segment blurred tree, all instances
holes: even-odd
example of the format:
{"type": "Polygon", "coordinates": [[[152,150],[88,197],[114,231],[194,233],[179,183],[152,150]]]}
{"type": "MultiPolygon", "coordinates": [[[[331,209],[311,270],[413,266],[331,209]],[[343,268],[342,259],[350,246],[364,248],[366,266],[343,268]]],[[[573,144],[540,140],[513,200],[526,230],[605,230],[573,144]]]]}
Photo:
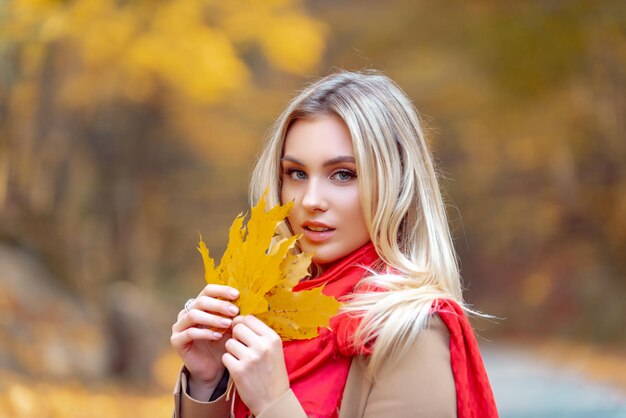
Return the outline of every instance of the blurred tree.
{"type": "MultiPolygon", "coordinates": [[[[34,254],[71,290],[108,313],[111,330],[120,329],[120,296],[113,293],[128,286],[110,286],[118,281],[129,281],[141,286],[149,300],[151,291],[177,295],[193,293],[201,285],[202,269],[195,248],[198,229],[203,231],[209,247],[220,247],[225,239],[228,221],[245,207],[249,165],[268,122],[278,110],[269,106],[258,109],[259,96],[269,103],[278,95],[264,91],[274,83],[293,84],[299,76],[315,71],[324,50],[326,28],[310,16],[298,0],[226,2],[203,0],[120,1],[112,0],[17,0],[0,2],[0,241],[34,254]]],[[[128,343],[118,337],[115,352],[134,352],[120,345],[128,343]]],[[[153,313],[158,324],[158,315],[172,317],[172,308],[153,313]]],[[[133,359],[114,359],[118,369],[133,359]]]]}
{"type": "Polygon", "coordinates": [[[623,324],[626,288],[626,125],[626,3],[619,0],[438,2],[434,0],[348,1],[310,1],[285,0],[232,2],[203,1],[17,0],[0,3],[0,241],[33,250],[74,290],[107,306],[102,286],[120,280],[131,280],[142,290],[156,288],[177,305],[201,284],[201,264],[194,248],[199,229],[213,251],[221,246],[233,215],[247,206],[245,195],[250,163],[263,133],[307,75],[327,74],[327,68],[379,68],[391,76],[416,102],[440,165],[470,301],[485,311],[508,318],[497,329],[626,342],[623,324]]]}
{"type": "Polygon", "coordinates": [[[477,6],[467,32],[475,61],[491,83],[489,105],[476,110],[484,122],[461,121],[457,128],[463,153],[468,156],[459,168],[465,181],[456,190],[464,203],[462,208],[468,229],[475,229],[472,251],[489,256],[488,261],[475,259],[467,265],[469,272],[483,277],[474,284],[484,297],[499,301],[493,304],[502,310],[516,294],[522,295],[509,323],[527,332],[559,333],[602,341],[625,342],[626,336],[620,324],[626,312],[622,301],[626,293],[626,210],[623,197],[626,193],[626,144],[622,133],[626,127],[626,66],[626,6],[620,1],[504,2],[477,6]],[[480,209],[470,202],[470,193],[482,195],[480,209]],[[475,161],[481,161],[482,168],[477,171],[475,161]]]}
{"type": "Polygon", "coordinates": [[[620,0],[439,2],[398,0],[384,3],[372,1],[325,2],[317,3],[317,11],[334,30],[329,42],[327,60],[335,66],[351,68],[372,67],[384,70],[402,86],[416,102],[440,165],[445,187],[469,300],[484,310],[508,319],[490,330],[557,335],[626,343],[622,319],[626,314],[626,215],[626,142],[622,136],[626,128],[626,3],[620,0]]]}

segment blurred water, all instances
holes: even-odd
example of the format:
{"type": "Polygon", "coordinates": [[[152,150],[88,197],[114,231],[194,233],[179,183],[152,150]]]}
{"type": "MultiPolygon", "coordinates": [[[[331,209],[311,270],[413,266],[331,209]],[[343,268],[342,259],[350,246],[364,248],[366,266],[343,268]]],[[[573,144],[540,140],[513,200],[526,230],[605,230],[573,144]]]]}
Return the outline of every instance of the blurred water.
{"type": "Polygon", "coordinates": [[[590,380],[578,372],[558,367],[542,359],[537,358],[520,348],[509,346],[497,346],[493,344],[483,344],[481,349],[501,417],[506,418],[558,418],[562,417],[573,418],[626,418],[626,394],[611,386],[590,380]]]}

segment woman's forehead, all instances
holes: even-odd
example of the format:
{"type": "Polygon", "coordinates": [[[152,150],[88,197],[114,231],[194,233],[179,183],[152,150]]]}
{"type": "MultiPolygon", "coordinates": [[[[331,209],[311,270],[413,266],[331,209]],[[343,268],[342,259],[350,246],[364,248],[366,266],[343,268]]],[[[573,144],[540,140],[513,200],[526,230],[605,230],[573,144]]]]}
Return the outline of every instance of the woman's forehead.
{"type": "Polygon", "coordinates": [[[349,157],[354,156],[350,133],[344,122],[337,115],[321,115],[304,119],[299,119],[292,124],[286,136],[283,157],[287,157],[302,161],[307,159],[324,160],[349,157]]]}

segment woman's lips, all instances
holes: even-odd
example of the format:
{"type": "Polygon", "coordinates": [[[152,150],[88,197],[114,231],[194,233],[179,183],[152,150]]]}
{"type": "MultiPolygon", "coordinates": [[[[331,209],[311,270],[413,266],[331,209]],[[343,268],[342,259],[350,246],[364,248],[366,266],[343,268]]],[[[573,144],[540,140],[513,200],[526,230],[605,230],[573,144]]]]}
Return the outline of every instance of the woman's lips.
{"type": "Polygon", "coordinates": [[[303,232],[306,239],[312,242],[317,243],[322,242],[330,238],[335,232],[335,230],[315,231],[308,229],[304,229],[303,232]]]}
{"type": "Polygon", "coordinates": [[[303,233],[306,239],[311,242],[315,243],[319,243],[324,241],[332,237],[336,230],[325,225],[320,223],[306,222],[303,226],[303,233]]]}

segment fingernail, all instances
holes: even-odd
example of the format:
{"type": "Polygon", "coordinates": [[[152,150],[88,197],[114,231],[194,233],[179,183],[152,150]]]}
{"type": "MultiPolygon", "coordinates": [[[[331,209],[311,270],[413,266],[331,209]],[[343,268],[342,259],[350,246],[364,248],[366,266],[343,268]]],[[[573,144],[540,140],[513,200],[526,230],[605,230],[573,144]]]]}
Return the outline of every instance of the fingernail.
{"type": "Polygon", "coordinates": [[[222,318],[220,321],[223,325],[227,326],[231,326],[230,325],[232,321],[231,320],[226,318],[222,318]]]}
{"type": "Polygon", "coordinates": [[[221,338],[222,336],[222,334],[218,332],[213,332],[214,337],[217,338],[221,338]]]}
{"type": "Polygon", "coordinates": [[[232,314],[236,314],[240,311],[239,310],[236,306],[232,305],[228,307],[229,312],[231,312],[232,314]]]}
{"type": "Polygon", "coordinates": [[[229,293],[232,297],[236,297],[240,294],[239,293],[236,289],[231,289],[229,292],[229,293]]]}

